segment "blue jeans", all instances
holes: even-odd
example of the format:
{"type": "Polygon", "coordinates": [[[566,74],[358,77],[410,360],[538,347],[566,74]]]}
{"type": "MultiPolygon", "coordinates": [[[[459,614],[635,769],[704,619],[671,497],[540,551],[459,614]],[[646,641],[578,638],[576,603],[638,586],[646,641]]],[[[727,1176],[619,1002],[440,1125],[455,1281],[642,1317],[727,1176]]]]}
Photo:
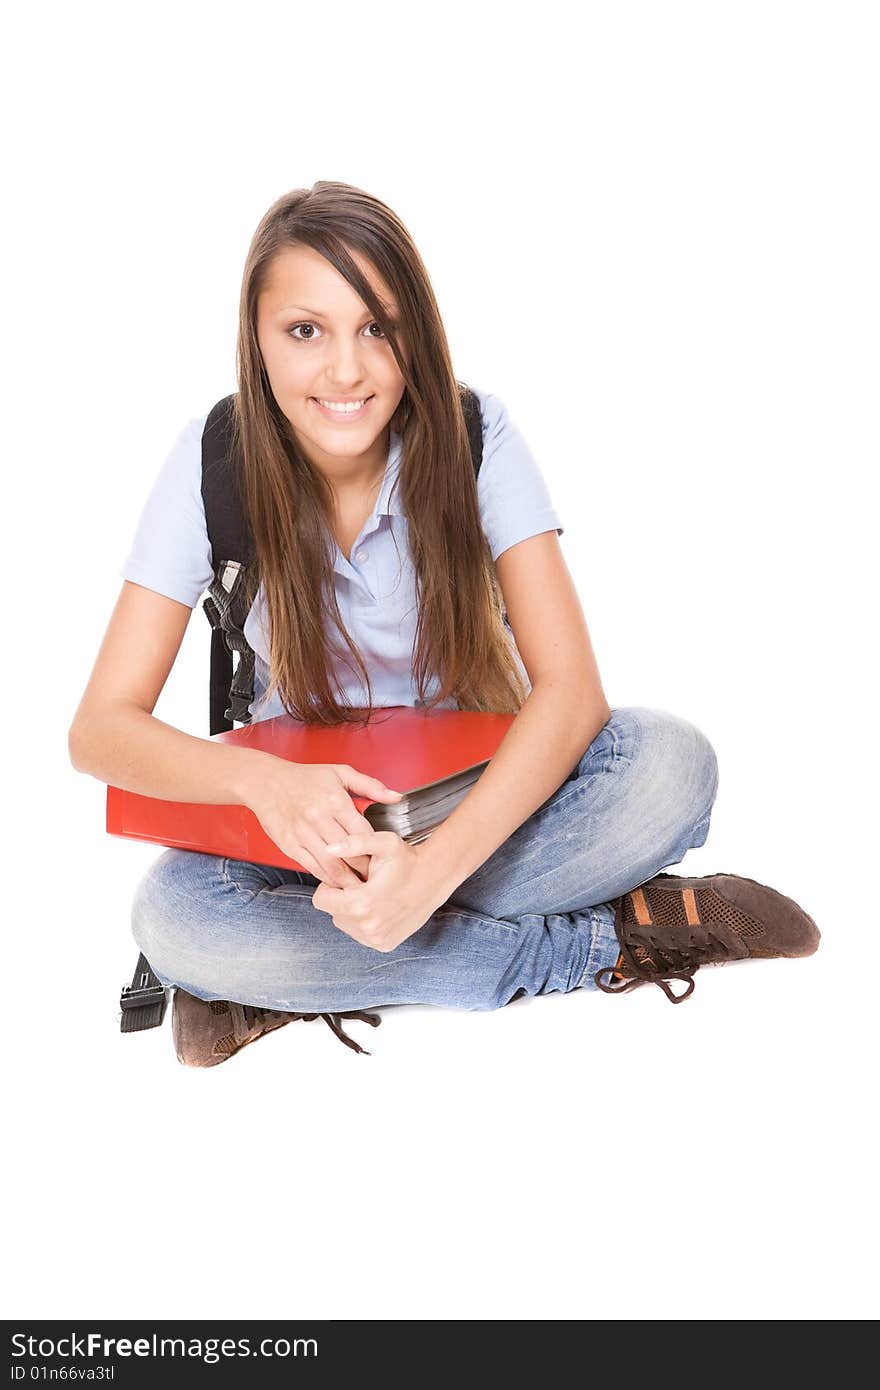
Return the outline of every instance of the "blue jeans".
{"type": "Polygon", "coordinates": [[[617,707],[566,780],[451,896],[416,933],[390,952],[379,952],[352,939],[310,901],[319,880],[308,873],[168,848],[153,863],[136,889],[132,913],[133,936],[160,980],[206,999],[226,999],[291,1012],[343,1012],[390,1004],[421,1003],[472,1010],[494,1010],[518,996],[595,988],[594,973],[617,962],[613,899],[639,885],[705,841],[718,782],[717,758],[701,730],[678,716],[648,707],[617,707]]]}

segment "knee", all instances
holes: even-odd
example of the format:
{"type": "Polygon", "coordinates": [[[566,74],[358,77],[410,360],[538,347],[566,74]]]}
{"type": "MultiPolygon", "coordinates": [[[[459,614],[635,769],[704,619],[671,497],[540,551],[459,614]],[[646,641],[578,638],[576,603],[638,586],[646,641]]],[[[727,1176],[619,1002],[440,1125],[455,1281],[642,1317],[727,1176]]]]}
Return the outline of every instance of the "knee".
{"type": "Polygon", "coordinates": [[[707,818],[716,797],[719,777],[718,760],[713,745],[703,731],[685,718],[664,710],[639,707],[627,711],[638,723],[638,762],[644,787],[652,798],[659,800],[674,819],[683,825],[695,825],[707,818]]]}
{"type": "Polygon", "coordinates": [[[168,849],[152,863],[137,885],[132,903],[131,918],[132,933],[138,946],[152,967],[159,973],[180,979],[194,953],[199,954],[199,923],[206,911],[206,897],[212,875],[219,880],[222,861],[210,856],[184,850],[168,849]]]}
{"type": "MultiPolygon", "coordinates": [[[[232,871],[229,860],[196,852],[170,849],[157,858],[140,881],[133,897],[131,925],[136,943],[158,976],[204,998],[235,999],[268,1007],[281,1007],[278,1000],[296,992],[299,980],[320,978],[321,952],[299,940],[301,935],[266,921],[257,921],[255,903],[261,890],[245,871],[232,871]]],[[[310,997],[308,984],[302,993],[310,997]]],[[[299,1009],[312,1011],[305,1003],[299,1009]]]]}

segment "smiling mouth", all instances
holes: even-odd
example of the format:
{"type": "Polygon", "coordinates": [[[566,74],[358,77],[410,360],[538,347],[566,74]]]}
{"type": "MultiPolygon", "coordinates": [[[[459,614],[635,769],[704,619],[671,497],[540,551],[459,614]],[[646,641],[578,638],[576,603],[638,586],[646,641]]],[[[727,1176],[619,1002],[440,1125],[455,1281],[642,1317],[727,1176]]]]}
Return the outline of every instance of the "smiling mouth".
{"type": "Polygon", "coordinates": [[[357,419],[361,417],[374,396],[371,395],[365,398],[360,398],[360,404],[356,406],[352,403],[340,402],[325,404],[323,398],[311,397],[308,399],[321,410],[325,418],[331,418],[340,420],[357,419]]]}

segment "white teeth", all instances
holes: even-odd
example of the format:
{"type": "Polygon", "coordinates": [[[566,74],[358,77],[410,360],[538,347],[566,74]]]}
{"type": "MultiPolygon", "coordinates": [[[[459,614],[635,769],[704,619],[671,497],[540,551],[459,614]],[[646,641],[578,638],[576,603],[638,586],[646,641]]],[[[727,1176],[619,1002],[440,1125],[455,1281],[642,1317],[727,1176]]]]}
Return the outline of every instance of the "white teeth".
{"type": "Polygon", "coordinates": [[[362,408],[368,398],[365,398],[359,402],[345,403],[335,403],[316,398],[321,405],[328,409],[341,413],[353,413],[362,408]]]}

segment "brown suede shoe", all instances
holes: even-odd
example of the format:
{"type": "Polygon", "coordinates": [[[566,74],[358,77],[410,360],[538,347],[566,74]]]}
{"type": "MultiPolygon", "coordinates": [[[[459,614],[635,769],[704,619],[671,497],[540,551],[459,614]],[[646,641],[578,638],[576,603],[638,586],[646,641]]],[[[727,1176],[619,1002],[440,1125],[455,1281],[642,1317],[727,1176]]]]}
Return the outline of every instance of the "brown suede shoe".
{"type": "Polygon", "coordinates": [[[615,930],[621,950],[615,966],[595,972],[595,983],[605,992],[622,993],[646,983],[657,983],[673,1003],[683,1002],[694,990],[693,972],[701,966],[748,958],[804,957],[817,951],[821,935],[813,919],[790,898],[750,878],[725,873],[690,878],[662,872],[615,901],[615,930]],[[673,978],[688,982],[688,988],[679,994],[674,993],[667,982],[673,978]]]}
{"type": "Polygon", "coordinates": [[[339,1013],[295,1013],[275,1011],[232,1001],[203,1000],[178,987],[175,987],[172,1008],[172,1035],[178,1059],[184,1065],[200,1067],[214,1066],[225,1061],[248,1044],[292,1021],[309,1021],[323,1017],[341,1041],[354,1050],[371,1055],[343,1031],[338,1021],[341,1017],[362,1019],[375,1027],[382,1023],[379,1015],[358,1011],[339,1013]]]}

